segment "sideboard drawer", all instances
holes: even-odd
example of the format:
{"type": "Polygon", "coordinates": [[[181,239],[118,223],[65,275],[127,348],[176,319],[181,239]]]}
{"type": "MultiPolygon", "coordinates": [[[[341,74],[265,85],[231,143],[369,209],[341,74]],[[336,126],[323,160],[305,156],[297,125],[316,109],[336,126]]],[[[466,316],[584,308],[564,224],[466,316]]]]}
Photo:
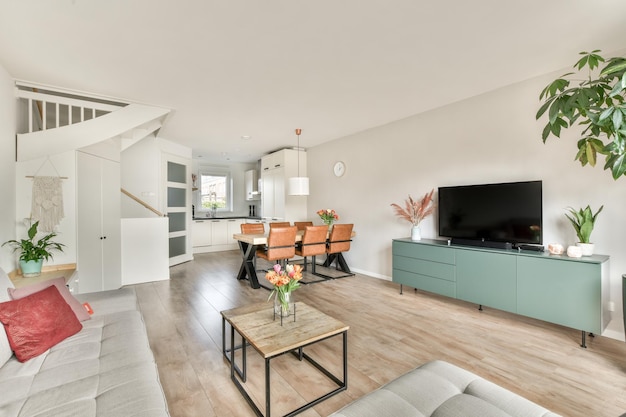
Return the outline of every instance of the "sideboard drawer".
{"type": "Polygon", "coordinates": [[[436,246],[410,242],[405,242],[393,241],[393,254],[403,256],[454,265],[455,263],[455,253],[454,249],[446,246],[436,246]]]}

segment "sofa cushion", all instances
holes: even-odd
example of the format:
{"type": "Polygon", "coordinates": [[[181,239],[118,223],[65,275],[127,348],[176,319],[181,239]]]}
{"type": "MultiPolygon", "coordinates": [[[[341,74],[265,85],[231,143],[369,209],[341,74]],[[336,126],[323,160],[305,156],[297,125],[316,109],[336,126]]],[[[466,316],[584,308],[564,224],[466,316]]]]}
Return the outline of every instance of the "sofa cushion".
{"type": "Polygon", "coordinates": [[[83,306],[70,292],[65,282],[65,278],[61,277],[60,278],[44,281],[16,289],[8,289],[9,296],[14,300],[20,299],[53,285],[57,288],[59,292],[75,314],[79,321],[84,321],[90,319],[90,316],[83,306]]]}
{"type": "Polygon", "coordinates": [[[5,417],[113,417],[122,416],[145,417],[168,417],[167,406],[158,377],[158,373],[149,344],[142,316],[137,307],[136,295],[132,288],[123,288],[118,290],[87,294],[78,294],[77,298],[82,302],[89,302],[95,311],[91,319],[82,323],[84,329],[59,343],[43,354],[24,363],[19,363],[14,356],[0,371],[0,416],[5,417]]]}
{"type": "Polygon", "coordinates": [[[11,347],[19,361],[24,362],[39,355],[68,337],[80,331],[82,326],[69,306],[65,301],[55,286],[51,286],[43,290],[18,300],[10,301],[0,304],[0,320],[3,324],[11,347]]]}
{"type": "Polygon", "coordinates": [[[355,401],[332,415],[332,417],[376,417],[380,416],[407,417],[558,417],[557,415],[534,403],[495,384],[485,380],[470,372],[443,361],[436,360],[425,364],[390,382],[379,389],[355,401]]]}
{"type": "MultiPolygon", "coordinates": [[[[12,350],[9,344],[8,338],[5,331],[4,326],[0,326],[0,368],[10,359],[13,354],[12,350]]],[[[14,288],[13,283],[5,272],[1,267],[0,269],[0,303],[11,300],[7,292],[9,288],[10,289],[14,288]]]]}

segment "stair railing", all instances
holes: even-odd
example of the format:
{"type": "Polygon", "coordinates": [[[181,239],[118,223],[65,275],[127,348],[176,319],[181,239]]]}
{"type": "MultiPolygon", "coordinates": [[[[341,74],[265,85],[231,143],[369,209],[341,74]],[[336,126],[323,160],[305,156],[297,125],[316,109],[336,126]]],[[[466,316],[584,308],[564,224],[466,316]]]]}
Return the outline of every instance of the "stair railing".
{"type": "Polygon", "coordinates": [[[87,97],[74,94],[46,90],[42,92],[38,88],[25,84],[17,83],[16,96],[20,101],[24,101],[27,112],[27,125],[25,131],[20,133],[31,133],[38,130],[45,130],[78,123],[104,115],[124,107],[128,103],[122,103],[87,97]]]}
{"type": "Polygon", "coordinates": [[[160,217],[166,217],[166,215],[139,198],[140,197],[137,197],[133,194],[123,188],[120,188],[121,192],[130,198],[155,214],[160,217]]]}

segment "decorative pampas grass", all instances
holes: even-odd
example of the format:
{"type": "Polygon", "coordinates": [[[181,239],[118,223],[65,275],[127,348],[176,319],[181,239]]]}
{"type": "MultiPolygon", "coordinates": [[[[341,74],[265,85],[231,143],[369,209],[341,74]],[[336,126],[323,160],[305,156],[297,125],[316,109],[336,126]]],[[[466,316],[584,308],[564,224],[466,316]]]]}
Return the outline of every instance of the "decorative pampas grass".
{"type": "Polygon", "coordinates": [[[410,222],[413,226],[418,226],[421,221],[433,213],[434,209],[433,197],[434,189],[427,193],[419,200],[415,200],[409,195],[407,200],[405,200],[405,206],[404,208],[397,204],[391,204],[394,210],[395,215],[410,222]]]}

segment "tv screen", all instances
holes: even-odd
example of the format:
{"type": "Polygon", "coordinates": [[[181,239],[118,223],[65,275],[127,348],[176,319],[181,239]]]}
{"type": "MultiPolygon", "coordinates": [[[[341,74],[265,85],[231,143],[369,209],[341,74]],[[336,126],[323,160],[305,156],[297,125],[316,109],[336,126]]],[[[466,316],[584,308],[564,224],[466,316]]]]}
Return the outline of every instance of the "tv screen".
{"type": "Polygon", "coordinates": [[[542,181],[521,182],[444,187],[440,187],[438,191],[439,236],[456,239],[511,243],[512,245],[521,244],[542,244],[542,181]]]}

